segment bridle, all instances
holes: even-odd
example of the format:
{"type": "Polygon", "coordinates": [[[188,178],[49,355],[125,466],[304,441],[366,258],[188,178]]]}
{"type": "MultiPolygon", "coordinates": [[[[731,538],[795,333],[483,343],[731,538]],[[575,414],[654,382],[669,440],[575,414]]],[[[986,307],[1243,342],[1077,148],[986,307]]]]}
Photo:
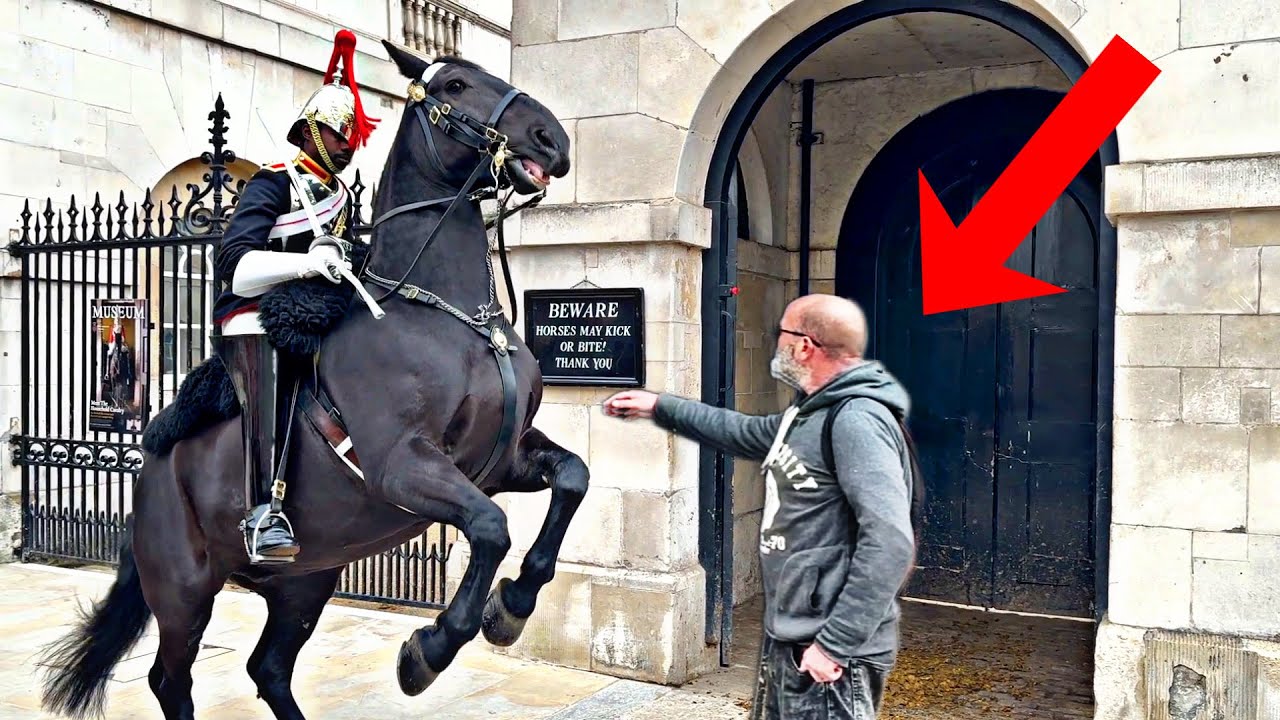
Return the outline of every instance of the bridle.
{"type": "MultiPolygon", "coordinates": [[[[482,157],[456,195],[402,204],[387,211],[373,221],[374,229],[396,215],[449,203],[448,207],[419,249],[412,262],[398,281],[392,281],[372,273],[366,266],[362,273],[363,278],[387,289],[386,293],[377,299],[378,304],[397,292],[405,296],[406,281],[420,259],[463,199],[472,202],[497,197],[507,183],[505,163],[512,155],[507,147],[508,137],[497,130],[497,124],[513,101],[526,93],[511,87],[483,122],[430,95],[426,89],[434,75],[449,64],[437,62],[430,65],[419,79],[412,80],[408,89],[408,98],[428,146],[432,163],[444,178],[451,175],[439,156],[432,128],[437,128],[447,136],[479,152],[482,157]],[[473,191],[474,187],[488,169],[493,184],[473,191]]],[[[500,257],[514,324],[517,316],[517,305],[506,253],[503,220],[528,207],[535,206],[545,195],[545,189],[508,212],[507,204],[514,193],[513,188],[499,203],[497,216],[486,228],[496,225],[500,257]]],[[[425,290],[416,287],[410,300],[422,294],[433,298],[433,303],[473,326],[486,324],[490,318],[503,314],[490,310],[497,302],[491,259],[487,260],[490,289],[489,303],[472,318],[425,290]]]]}
{"type": "MultiPolygon", "coordinates": [[[[363,279],[388,289],[377,303],[397,293],[407,299],[443,310],[464,323],[487,340],[496,362],[502,386],[503,410],[502,422],[486,462],[474,482],[483,482],[500,460],[503,450],[516,434],[517,380],[510,354],[517,350],[501,327],[504,317],[498,304],[491,256],[486,246],[486,261],[489,283],[489,302],[474,316],[466,314],[430,291],[406,284],[406,279],[464,197],[471,203],[498,195],[504,184],[505,164],[511,154],[507,146],[508,138],[496,129],[500,118],[514,100],[524,93],[514,87],[506,93],[484,123],[429,95],[426,89],[433,76],[447,64],[434,62],[408,87],[408,97],[428,145],[432,162],[445,178],[450,176],[440,158],[432,132],[433,127],[453,139],[478,151],[482,157],[456,195],[402,204],[384,213],[373,222],[375,228],[395,216],[425,208],[450,203],[398,282],[379,277],[368,268],[368,259],[361,273],[363,279]],[[487,169],[493,182],[492,186],[472,190],[487,169]]],[[[506,205],[514,192],[514,188],[500,202],[496,219],[499,252],[512,313],[512,325],[516,320],[516,298],[506,255],[503,220],[518,211],[535,204],[545,196],[545,190],[507,213],[506,205]]]]}

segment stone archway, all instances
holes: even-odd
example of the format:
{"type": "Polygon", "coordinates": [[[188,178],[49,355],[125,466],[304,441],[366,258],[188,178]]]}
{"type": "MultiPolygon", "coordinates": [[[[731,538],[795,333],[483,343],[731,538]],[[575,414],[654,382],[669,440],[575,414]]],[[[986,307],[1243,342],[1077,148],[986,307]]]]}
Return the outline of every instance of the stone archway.
{"type": "MultiPolygon", "coordinates": [[[[857,24],[903,12],[943,11],[978,18],[992,14],[1042,49],[1074,79],[1114,32],[1143,27],[1141,21],[1097,12],[1090,17],[1076,0],[861,0],[752,0],[730,3],[644,3],[607,15],[587,0],[517,0],[513,17],[513,81],[565,120],[575,146],[574,167],[558,195],[522,216],[520,247],[513,255],[513,267],[531,287],[645,284],[647,332],[653,330],[650,389],[697,397],[716,405],[733,405],[734,346],[723,339],[738,317],[733,266],[725,261],[733,198],[725,194],[753,115],[768,108],[768,88],[816,46],[857,24]]],[[[626,571],[642,567],[664,583],[657,615],[664,632],[652,637],[637,613],[582,612],[526,655],[564,657],[636,676],[669,679],[699,672],[716,655],[726,663],[725,642],[732,638],[732,566],[734,508],[731,488],[714,480],[731,471],[734,463],[663,433],[634,435],[645,451],[615,449],[603,441],[619,428],[590,408],[595,394],[557,389],[547,395],[559,408],[542,416],[549,431],[589,439],[589,464],[602,475],[593,498],[602,522],[571,531],[558,586],[608,580],[610,603],[632,606],[650,590],[626,571]],[[635,645],[637,637],[662,648],[654,667],[636,668],[633,656],[603,656],[594,649],[635,645]],[[652,527],[682,539],[653,548],[652,527]],[[648,507],[659,521],[639,523],[635,507],[648,507]],[[611,474],[625,474],[625,481],[604,479],[611,474]]],[[[761,139],[774,195],[787,195],[784,173],[773,173],[775,152],[761,139]]],[[[791,218],[774,208],[775,225],[792,226],[791,218]]],[[[1108,238],[1105,262],[1114,262],[1114,236],[1108,238]]],[[[786,127],[791,113],[779,112],[780,126],[786,127]]]]}
{"type": "MultiPolygon", "coordinates": [[[[865,0],[853,4],[840,0],[795,0],[785,3],[771,3],[777,12],[758,11],[756,25],[722,24],[714,26],[717,36],[701,41],[706,45],[732,48],[717,59],[722,64],[710,80],[690,118],[676,179],[675,196],[697,205],[713,199],[707,191],[714,162],[718,160],[726,130],[749,126],[733,115],[754,112],[772,82],[764,83],[760,76],[781,77],[795,63],[839,33],[879,17],[913,11],[946,11],[972,14],[979,5],[987,12],[1003,13],[1020,12],[1026,19],[1039,22],[1043,39],[1058,46],[1058,54],[1069,53],[1088,61],[1101,51],[1111,36],[1089,26],[1083,34],[1074,30],[1084,15],[1077,3],[1058,0],[951,0],[892,2],[865,0]]],[[[1059,57],[1046,53],[1057,62],[1059,57]]]]}
{"type": "MultiPolygon", "coordinates": [[[[726,296],[722,289],[737,285],[733,255],[724,250],[732,239],[725,234],[732,225],[723,215],[733,205],[726,191],[743,142],[758,110],[777,82],[819,47],[844,32],[876,20],[906,13],[942,12],[964,15],[997,25],[1031,43],[1073,83],[1087,68],[1086,57],[1067,28],[1076,18],[1060,17],[1038,5],[1029,10],[995,0],[939,0],[928,2],[869,0],[825,14],[821,3],[792,2],[755,31],[730,54],[699,105],[684,144],[676,193],[685,202],[704,204],[712,210],[711,244],[704,256],[703,333],[714,333],[719,318],[737,315],[737,297],[726,296]]],[[[1110,418],[1112,393],[1115,260],[1115,229],[1103,222],[1100,231],[1097,265],[1101,270],[1096,317],[1099,334],[1096,353],[1098,391],[1093,409],[1099,419],[1110,418]]],[[[1095,613],[1100,618],[1106,607],[1111,436],[1108,422],[1099,422],[1091,449],[1096,454],[1093,505],[1096,534],[1087,540],[1093,545],[1096,583],[1087,593],[1096,598],[1095,613]]],[[[720,338],[703,336],[704,401],[728,404],[724,387],[733,387],[732,379],[707,382],[714,374],[708,368],[717,368],[733,378],[736,352],[722,332],[720,338]]],[[[733,557],[706,553],[717,565],[708,566],[708,599],[720,603],[719,611],[708,611],[709,622],[721,618],[720,633],[731,629],[723,620],[732,604],[733,589],[724,582],[734,574],[723,565],[733,557]]],[[[732,481],[710,451],[704,451],[702,497],[732,496],[724,488],[732,481]]],[[[715,511],[732,513],[732,506],[705,513],[702,538],[723,547],[733,547],[731,515],[716,522],[715,511]]],[[[1118,146],[1113,135],[1100,154],[1101,167],[1118,162],[1118,146]]],[[[1099,198],[1094,212],[1102,216],[1099,198]]]]}

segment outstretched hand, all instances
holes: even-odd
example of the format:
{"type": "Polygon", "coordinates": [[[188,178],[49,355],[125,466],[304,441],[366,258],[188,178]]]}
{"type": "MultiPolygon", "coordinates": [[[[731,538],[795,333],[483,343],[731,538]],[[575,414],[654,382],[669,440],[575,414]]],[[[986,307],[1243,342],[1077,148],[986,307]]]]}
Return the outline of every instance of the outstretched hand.
{"type": "Polygon", "coordinates": [[[625,419],[652,419],[659,395],[651,392],[640,390],[628,390],[616,394],[603,402],[603,410],[607,416],[625,419]]]}

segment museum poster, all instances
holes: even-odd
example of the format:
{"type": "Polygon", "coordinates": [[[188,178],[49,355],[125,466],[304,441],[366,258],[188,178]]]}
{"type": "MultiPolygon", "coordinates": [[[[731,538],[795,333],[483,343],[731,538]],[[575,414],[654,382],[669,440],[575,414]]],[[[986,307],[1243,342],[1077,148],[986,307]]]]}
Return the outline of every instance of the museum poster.
{"type": "Polygon", "coordinates": [[[134,299],[92,299],[90,311],[92,330],[92,367],[90,377],[93,385],[89,410],[89,431],[141,432],[146,420],[148,370],[145,364],[148,344],[147,301],[134,299]]]}

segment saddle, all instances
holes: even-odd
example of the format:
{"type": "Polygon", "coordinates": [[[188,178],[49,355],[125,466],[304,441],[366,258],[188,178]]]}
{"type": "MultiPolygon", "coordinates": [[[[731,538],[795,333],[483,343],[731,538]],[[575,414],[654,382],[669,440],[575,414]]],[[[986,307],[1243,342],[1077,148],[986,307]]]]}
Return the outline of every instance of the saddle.
{"type": "MultiPolygon", "coordinates": [[[[280,284],[264,295],[259,303],[259,319],[266,332],[268,341],[281,355],[281,369],[310,367],[325,337],[345,317],[355,291],[347,284],[336,285],[319,277],[280,284]]],[[[173,401],[157,413],[144,428],[141,445],[145,451],[156,457],[166,456],[182,440],[192,437],[217,424],[239,416],[240,410],[231,378],[221,359],[215,354],[193,369],[180,386],[173,401]]],[[[338,457],[358,476],[364,476],[340,413],[313,373],[290,372],[281,378],[281,386],[295,402],[280,403],[284,411],[296,408],[328,443],[338,457]]],[[[354,266],[362,265],[369,248],[361,243],[355,243],[351,258],[354,266]]],[[[289,418],[285,416],[283,427],[288,428],[289,418]]]]}

